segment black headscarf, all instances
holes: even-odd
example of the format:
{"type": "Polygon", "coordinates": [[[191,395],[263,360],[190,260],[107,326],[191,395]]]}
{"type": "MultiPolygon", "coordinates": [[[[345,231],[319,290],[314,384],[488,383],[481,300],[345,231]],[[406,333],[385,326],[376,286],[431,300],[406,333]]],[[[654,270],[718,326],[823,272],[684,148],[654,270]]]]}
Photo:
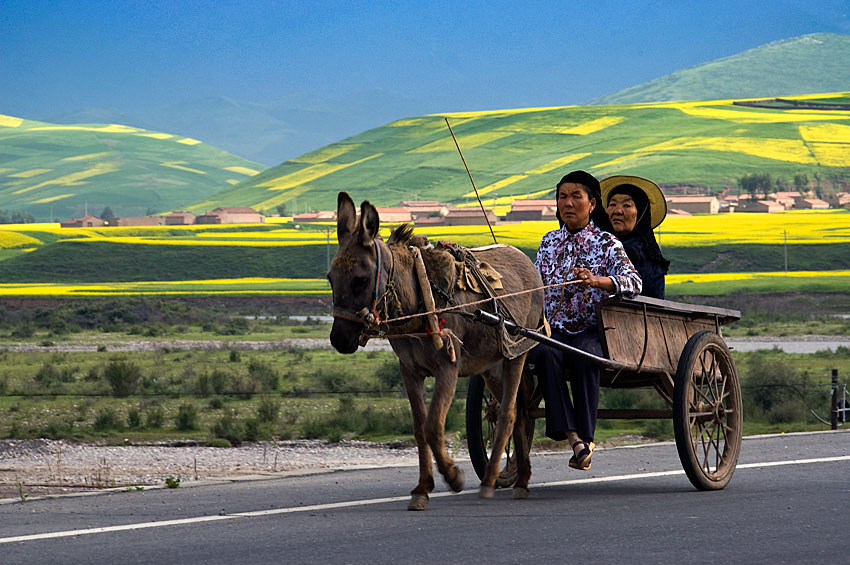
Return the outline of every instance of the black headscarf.
{"type": "Polygon", "coordinates": [[[556,206],[556,216],[562,228],[564,224],[557,206],[558,190],[561,185],[565,183],[575,183],[584,186],[588,191],[590,198],[595,199],[596,204],[590,215],[591,220],[601,230],[613,233],[613,228],[602,201],[600,183],[594,176],[582,170],[577,170],[566,175],[557,183],[555,192],[556,206]]]}
{"type": "Polygon", "coordinates": [[[623,194],[631,197],[635,204],[637,211],[637,218],[635,226],[629,234],[621,238],[624,242],[630,239],[640,239],[646,258],[660,265],[665,273],[668,271],[670,263],[662,254],[655,239],[651,222],[651,206],[645,192],[633,184],[623,184],[615,187],[607,194],[608,202],[615,194],[623,194]]]}

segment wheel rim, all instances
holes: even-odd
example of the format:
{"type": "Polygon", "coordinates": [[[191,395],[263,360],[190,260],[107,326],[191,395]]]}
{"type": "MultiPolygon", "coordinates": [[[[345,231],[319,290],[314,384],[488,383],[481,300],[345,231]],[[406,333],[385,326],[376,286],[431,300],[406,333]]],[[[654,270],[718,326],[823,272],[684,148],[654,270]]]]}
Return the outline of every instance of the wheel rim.
{"type": "MultiPolygon", "coordinates": [[[[485,456],[489,459],[495,437],[500,402],[488,389],[484,396],[484,401],[482,407],[482,431],[485,449],[485,456]]],[[[513,457],[513,438],[509,437],[505,449],[503,459],[504,463],[497,480],[497,487],[505,487],[510,486],[516,481],[517,471],[515,457],[513,457]]]]}
{"type": "Polygon", "coordinates": [[[741,434],[742,408],[741,398],[734,367],[727,353],[715,344],[709,344],[699,353],[690,375],[686,397],[686,405],[691,454],[701,471],[709,480],[720,481],[733,471],[737,462],[741,434]]]}

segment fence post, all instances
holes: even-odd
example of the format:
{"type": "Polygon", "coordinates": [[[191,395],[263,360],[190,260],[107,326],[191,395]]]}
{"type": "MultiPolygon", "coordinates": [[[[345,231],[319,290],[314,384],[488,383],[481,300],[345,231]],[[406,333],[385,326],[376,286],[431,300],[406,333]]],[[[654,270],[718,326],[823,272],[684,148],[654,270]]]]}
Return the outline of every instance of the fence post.
{"type": "Polygon", "coordinates": [[[837,430],[838,418],[838,370],[833,367],[832,372],[831,392],[832,390],[831,401],[831,430],[837,430]]]}

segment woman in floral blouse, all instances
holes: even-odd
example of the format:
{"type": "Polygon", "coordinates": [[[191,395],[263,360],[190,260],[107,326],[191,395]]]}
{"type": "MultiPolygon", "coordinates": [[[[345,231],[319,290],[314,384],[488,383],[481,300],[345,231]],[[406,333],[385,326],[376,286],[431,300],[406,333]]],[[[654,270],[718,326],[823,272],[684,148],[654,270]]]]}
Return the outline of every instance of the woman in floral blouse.
{"type": "MultiPolygon", "coordinates": [[[[536,265],[546,286],[575,280],[577,283],[545,289],[545,309],[554,339],[601,357],[602,352],[594,306],[603,299],[617,294],[636,295],[641,292],[642,282],[619,240],[611,233],[607,215],[601,205],[600,185],[596,178],[583,171],[574,171],[563,177],[556,187],[557,214],[561,227],[543,236],[537,255],[536,265]]],[[[599,368],[591,362],[542,344],[530,351],[546,404],[546,436],[556,440],[568,439],[575,453],[568,464],[574,469],[590,470],[599,395],[599,368]],[[572,392],[572,400],[566,382],[568,378],[572,392]]]]}

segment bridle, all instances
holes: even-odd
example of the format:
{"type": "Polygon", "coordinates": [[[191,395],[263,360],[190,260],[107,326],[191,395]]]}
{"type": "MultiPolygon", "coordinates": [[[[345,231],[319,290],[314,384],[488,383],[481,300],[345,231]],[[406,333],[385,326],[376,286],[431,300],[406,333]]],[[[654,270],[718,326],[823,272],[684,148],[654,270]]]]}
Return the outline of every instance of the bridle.
{"type": "Polygon", "coordinates": [[[334,305],[332,312],[333,317],[349,321],[363,324],[368,328],[376,326],[382,323],[379,305],[390,293],[394,293],[393,277],[394,275],[394,257],[391,249],[388,247],[390,254],[390,266],[388,273],[386,284],[386,288],[383,295],[379,296],[379,291],[382,279],[382,260],[383,254],[376,238],[372,243],[375,250],[376,266],[375,284],[372,293],[372,297],[371,306],[362,308],[358,311],[334,305]]]}

